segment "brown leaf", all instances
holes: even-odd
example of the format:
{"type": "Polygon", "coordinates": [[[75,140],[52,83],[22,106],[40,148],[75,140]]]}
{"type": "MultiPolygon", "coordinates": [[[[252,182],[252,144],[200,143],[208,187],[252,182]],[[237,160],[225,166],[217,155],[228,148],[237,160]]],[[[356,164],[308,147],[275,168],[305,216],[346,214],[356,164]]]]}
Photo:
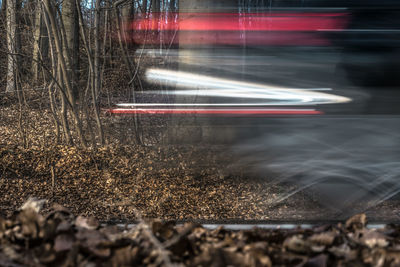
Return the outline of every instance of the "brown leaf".
{"type": "Polygon", "coordinates": [[[328,251],[337,257],[342,258],[344,258],[349,261],[354,259],[357,258],[357,252],[356,250],[352,250],[347,244],[342,244],[342,245],[330,248],[328,251]]]}
{"type": "Polygon", "coordinates": [[[38,237],[39,231],[39,226],[43,220],[43,219],[35,210],[30,208],[27,208],[18,214],[17,219],[21,224],[21,232],[25,237],[36,238],[38,237]]]}
{"type": "Polygon", "coordinates": [[[286,238],[283,244],[283,247],[291,251],[297,252],[304,253],[308,252],[310,250],[310,246],[309,245],[303,238],[304,237],[300,235],[296,235],[294,236],[293,236],[286,238]]]}
{"type": "Polygon", "coordinates": [[[151,223],[151,225],[152,231],[154,235],[165,240],[170,239],[175,233],[174,227],[174,223],[172,222],[163,223],[163,222],[156,220],[151,223]]]}
{"type": "Polygon", "coordinates": [[[40,200],[34,197],[30,197],[21,207],[20,209],[23,210],[31,209],[37,213],[41,210],[43,206],[47,201],[48,200],[40,200]]]}
{"type": "Polygon", "coordinates": [[[3,245],[2,249],[2,253],[8,258],[12,260],[17,260],[21,259],[21,256],[16,250],[13,246],[9,245],[3,245]]]}
{"type": "Polygon", "coordinates": [[[352,231],[359,230],[365,227],[367,223],[367,218],[365,214],[359,214],[355,215],[346,221],[345,226],[347,229],[352,230],[352,231]]]}
{"type": "Polygon", "coordinates": [[[134,247],[128,246],[126,247],[120,248],[115,250],[112,257],[110,261],[111,262],[111,266],[115,267],[122,266],[130,266],[134,264],[138,256],[139,252],[139,247],[134,247]]]}
{"type": "Polygon", "coordinates": [[[389,266],[400,266],[400,250],[398,250],[388,249],[386,252],[386,261],[392,264],[389,266]]]}
{"type": "Polygon", "coordinates": [[[75,221],[75,226],[79,228],[83,228],[91,230],[94,230],[98,228],[100,224],[99,223],[95,218],[91,217],[87,218],[82,216],[78,216],[75,221]]]}
{"type": "Polygon", "coordinates": [[[69,232],[71,230],[72,226],[68,221],[63,221],[57,225],[56,232],[58,233],[65,232],[69,232]]]}
{"type": "Polygon", "coordinates": [[[41,263],[48,264],[52,263],[56,258],[56,254],[52,247],[53,246],[49,243],[45,243],[45,244],[41,246],[39,250],[35,253],[41,263]]]}
{"type": "Polygon", "coordinates": [[[94,247],[92,246],[88,248],[92,253],[98,257],[105,258],[109,257],[111,254],[111,249],[107,247],[94,247]]]}
{"type": "Polygon", "coordinates": [[[0,254],[0,266],[15,267],[22,267],[25,265],[21,265],[14,262],[8,257],[5,254],[1,253],[0,254]]]}
{"type": "Polygon", "coordinates": [[[7,228],[7,221],[4,219],[0,217],[0,238],[4,231],[5,232],[7,228]]]}
{"type": "Polygon", "coordinates": [[[89,230],[85,228],[81,228],[75,235],[76,237],[80,242],[81,246],[89,252],[99,257],[109,257],[111,253],[111,251],[109,247],[110,246],[110,242],[103,233],[100,232],[95,230],[89,230]]]}
{"type": "Polygon", "coordinates": [[[215,249],[212,245],[205,245],[201,254],[195,257],[192,265],[197,266],[211,266],[215,267],[220,266],[226,266],[223,250],[219,249],[215,249]]]}
{"type": "Polygon", "coordinates": [[[316,253],[320,253],[324,251],[326,248],[326,246],[322,245],[311,245],[310,248],[311,251],[316,253]]]}
{"type": "Polygon", "coordinates": [[[363,262],[371,266],[377,267],[381,267],[384,265],[385,261],[386,252],[384,250],[380,249],[375,249],[371,251],[371,250],[364,249],[362,253],[363,262]]]}
{"type": "Polygon", "coordinates": [[[304,265],[304,267],[326,267],[327,265],[328,260],[328,256],[325,254],[321,254],[319,255],[309,259],[304,265]]]}
{"type": "Polygon", "coordinates": [[[74,239],[73,235],[67,234],[60,234],[55,238],[54,245],[54,250],[57,252],[67,251],[71,249],[72,248],[74,243],[74,239]]]}
{"type": "Polygon", "coordinates": [[[377,247],[385,247],[389,244],[385,235],[379,232],[374,229],[363,229],[358,233],[359,239],[360,242],[370,248],[377,247]]]}
{"type": "Polygon", "coordinates": [[[195,239],[201,239],[206,236],[207,232],[207,230],[205,228],[201,227],[196,227],[189,236],[189,238],[190,240],[195,239]]]}
{"type": "Polygon", "coordinates": [[[244,257],[246,258],[245,265],[248,266],[272,266],[271,260],[270,259],[268,255],[266,255],[268,244],[265,242],[256,242],[258,243],[253,243],[245,246],[242,251],[244,251],[246,256],[244,257]]]}
{"type": "Polygon", "coordinates": [[[329,246],[333,243],[337,235],[337,234],[332,231],[328,231],[330,232],[321,232],[323,233],[314,234],[308,238],[309,241],[314,244],[329,246]]]}

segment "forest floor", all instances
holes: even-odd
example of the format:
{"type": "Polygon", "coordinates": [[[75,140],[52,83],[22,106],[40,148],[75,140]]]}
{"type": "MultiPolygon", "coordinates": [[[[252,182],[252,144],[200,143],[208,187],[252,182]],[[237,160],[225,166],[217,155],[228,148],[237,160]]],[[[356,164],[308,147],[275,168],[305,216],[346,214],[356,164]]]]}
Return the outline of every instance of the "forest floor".
{"type": "MultiPolygon", "coordinates": [[[[220,146],[192,145],[145,146],[131,145],[115,142],[96,149],[83,149],[72,146],[56,145],[50,115],[46,108],[33,105],[22,118],[26,139],[30,141],[28,148],[17,145],[21,138],[18,122],[19,113],[17,107],[11,98],[3,97],[0,122],[0,190],[2,194],[0,201],[0,215],[9,216],[30,197],[46,199],[49,207],[55,203],[65,206],[74,214],[92,216],[103,222],[131,222],[137,220],[137,213],[146,218],[155,218],[167,220],[228,221],[256,220],[269,221],[322,221],[346,218],[321,205],[312,194],[300,192],[282,202],[276,203],[293,185],[272,184],[269,174],[253,176],[247,172],[246,168],[236,168],[237,164],[240,160],[220,146]]],[[[375,221],[398,221],[400,212],[397,200],[383,202],[384,203],[367,211],[368,216],[375,221]]],[[[109,129],[113,128],[114,132],[124,131],[115,126],[118,119],[104,117],[109,129]]],[[[120,136],[116,139],[128,139],[120,136]]]]}
{"type": "Polygon", "coordinates": [[[400,253],[399,242],[400,230],[398,226],[388,225],[379,229],[371,229],[367,227],[367,218],[365,214],[354,215],[344,223],[317,226],[307,229],[302,228],[286,229],[268,229],[256,228],[249,230],[231,230],[220,227],[216,229],[208,229],[199,224],[193,223],[177,224],[169,222],[139,220],[137,224],[122,228],[110,225],[102,225],[93,217],[75,216],[66,208],[55,204],[47,214],[38,214],[43,201],[29,199],[11,218],[5,219],[0,217],[0,266],[157,266],[285,266],[398,266],[400,262],[400,253]]]}
{"type": "Polygon", "coordinates": [[[271,220],[299,219],[322,215],[321,210],[314,211],[310,214],[309,205],[316,207],[315,203],[308,197],[298,194],[289,201],[275,206],[273,201],[280,196],[282,188],[272,185],[269,180],[243,175],[242,171],[235,168],[235,158],[219,146],[163,145],[130,145],[129,126],[129,119],[104,117],[106,132],[116,141],[95,150],[55,144],[54,129],[51,116],[47,108],[34,103],[40,103],[40,96],[36,96],[38,100],[30,99],[31,107],[24,111],[21,119],[15,99],[3,97],[1,101],[2,108],[0,114],[0,190],[2,194],[0,201],[0,214],[8,217],[30,197],[46,199],[49,207],[56,202],[68,208],[75,214],[93,216],[104,222],[120,221],[131,222],[136,220],[138,213],[147,218],[156,218],[168,220],[271,220]],[[21,147],[21,135],[19,121],[24,129],[23,133],[27,141],[27,148],[21,147]]]}
{"type": "MultiPolygon", "coordinates": [[[[296,186],[289,184],[275,184],[268,173],[254,175],[239,163],[241,159],[226,150],[225,146],[205,145],[132,145],[128,118],[103,117],[109,140],[115,140],[95,149],[85,149],[56,143],[50,114],[45,106],[40,106],[40,95],[32,106],[24,109],[22,117],[18,106],[12,98],[3,97],[0,102],[0,266],[207,266],[397,266],[400,262],[399,227],[390,223],[379,230],[366,228],[366,214],[359,214],[343,223],[346,215],[336,214],[321,203],[315,195],[302,191],[277,204],[277,200],[296,186]],[[214,223],[284,223],[316,223],[312,229],[257,229],[236,231],[220,228],[214,230],[205,228],[200,223],[214,223]],[[131,223],[129,227],[116,226],[119,223],[131,223]],[[20,143],[24,135],[26,140],[25,147],[20,143]]],[[[365,211],[371,222],[399,222],[400,206],[398,200],[390,200],[365,211]]]]}

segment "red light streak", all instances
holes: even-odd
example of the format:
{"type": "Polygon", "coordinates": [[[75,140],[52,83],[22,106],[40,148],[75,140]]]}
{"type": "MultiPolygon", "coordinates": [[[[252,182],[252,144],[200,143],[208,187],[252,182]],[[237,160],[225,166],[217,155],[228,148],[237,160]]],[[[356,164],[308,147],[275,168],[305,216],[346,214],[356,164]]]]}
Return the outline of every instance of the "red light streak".
{"type": "Polygon", "coordinates": [[[129,34],[131,41],[140,44],[159,44],[161,43],[173,45],[181,44],[196,45],[205,45],[209,44],[222,45],[329,45],[329,40],[320,34],[321,31],[343,30],[346,26],[348,21],[348,13],[275,13],[265,12],[263,13],[157,13],[152,14],[147,18],[139,18],[134,20],[125,28],[131,31],[129,34]]]}
{"type": "Polygon", "coordinates": [[[346,13],[272,13],[266,12],[264,13],[246,13],[242,14],[238,13],[186,13],[180,14],[176,13],[171,14],[159,13],[153,14],[151,18],[138,19],[133,21],[130,26],[131,30],[172,31],[239,31],[243,32],[254,31],[315,31],[323,29],[342,29],[346,24],[346,13]]]}
{"type": "Polygon", "coordinates": [[[111,114],[138,114],[159,115],[170,114],[193,115],[252,115],[319,115],[323,114],[323,112],[310,109],[231,109],[196,109],[188,108],[182,109],[174,108],[176,109],[164,108],[139,108],[133,109],[117,108],[115,109],[108,109],[107,112],[111,114]]]}

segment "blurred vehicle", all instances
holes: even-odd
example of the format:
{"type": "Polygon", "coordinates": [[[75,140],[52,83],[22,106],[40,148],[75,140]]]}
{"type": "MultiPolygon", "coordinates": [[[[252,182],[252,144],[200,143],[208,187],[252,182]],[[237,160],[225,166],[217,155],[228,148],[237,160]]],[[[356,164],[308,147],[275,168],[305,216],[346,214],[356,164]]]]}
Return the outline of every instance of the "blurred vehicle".
{"type": "MultiPolygon", "coordinates": [[[[215,108],[220,101],[225,103],[223,107],[247,106],[271,106],[271,103],[260,103],[259,96],[255,96],[252,103],[249,96],[243,102],[243,95],[248,93],[245,89],[251,83],[266,93],[268,88],[304,89],[315,91],[331,91],[333,95],[346,97],[347,101],[334,101],[321,103],[307,102],[282,95],[280,106],[295,107],[317,106],[321,112],[331,114],[359,114],[374,113],[397,114],[400,110],[397,104],[400,68],[400,2],[391,0],[379,1],[340,0],[336,1],[299,0],[285,1],[245,1],[224,1],[218,4],[205,1],[198,7],[188,1],[181,1],[180,12],[166,12],[145,14],[137,17],[126,27],[130,41],[140,48],[137,53],[140,57],[144,55],[159,58],[163,65],[151,67],[147,74],[148,82],[169,86],[175,108],[180,104],[190,105],[200,101],[202,105],[211,104],[215,108]],[[213,89],[218,90],[230,88],[236,82],[242,82],[242,95],[231,97],[225,92],[210,95],[198,89],[213,89]],[[185,100],[189,103],[176,103],[181,91],[175,92],[174,88],[194,89],[199,92],[185,92],[185,100]],[[209,81],[206,85],[198,82],[206,79],[221,79],[209,81]],[[193,83],[183,82],[184,79],[198,80],[193,83]],[[234,105],[229,106],[225,98],[234,105]]],[[[151,111],[156,112],[153,105],[151,111]]]]}
{"type": "Polygon", "coordinates": [[[136,55],[159,59],[160,64],[146,69],[146,77],[149,84],[162,86],[163,90],[149,90],[138,96],[137,103],[121,103],[110,112],[117,114],[151,114],[172,116],[169,135],[173,142],[197,142],[228,143],[228,150],[239,155],[242,164],[248,170],[252,169],[264,176],[275,177],[274,182],[298,184],[296,188],[285,195],[282,200],[302,190],[313,188],[321,195],[322,202],[341,211],[352,211],[348,206],[357,203],[364,208],[376,205],[400,193],[399,177],[400,161],[400,72],[400,2],[393,0],[372,1],[368,0],[324,0],[224,1],[220,2],[205,1],[198,5],[182,0],[178,12],[156,13],[137,18],[128,25],[130,40],[139,48],[136,55]]]}

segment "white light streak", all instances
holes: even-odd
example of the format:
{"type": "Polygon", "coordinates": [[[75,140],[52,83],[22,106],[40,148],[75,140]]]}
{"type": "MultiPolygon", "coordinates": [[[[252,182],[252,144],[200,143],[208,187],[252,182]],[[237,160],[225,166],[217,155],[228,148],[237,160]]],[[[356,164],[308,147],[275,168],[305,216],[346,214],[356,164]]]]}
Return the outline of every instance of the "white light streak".
{"type": "MultiPolygon", "coordinates": [[[[192,104],[185,103],[165,104],[165,105],[176,106],[254,106],[299,105],[315,105],[322,104],[345,103],[352,100],[346,97],[315,91],[320,90],[327,90],[327,88],[315,88],[311,89],[293,88],[289,88],[270,85],[244,82],[201,75],[186,72],[158,69],[149,69],[146,73],[146,78],[150,82],[176,86],[178,88],[184,88],[184,90],[162,91],[151,91],[145,93],[160,94],[165,94],[187,96],[220,97],[238,99],[254,99],[259,101],[256,103],[222,103],[210,104],[206,103],[192,104]]],[[[161,104],[152,103],[152,105],[164,105],[161,104]]]]}

